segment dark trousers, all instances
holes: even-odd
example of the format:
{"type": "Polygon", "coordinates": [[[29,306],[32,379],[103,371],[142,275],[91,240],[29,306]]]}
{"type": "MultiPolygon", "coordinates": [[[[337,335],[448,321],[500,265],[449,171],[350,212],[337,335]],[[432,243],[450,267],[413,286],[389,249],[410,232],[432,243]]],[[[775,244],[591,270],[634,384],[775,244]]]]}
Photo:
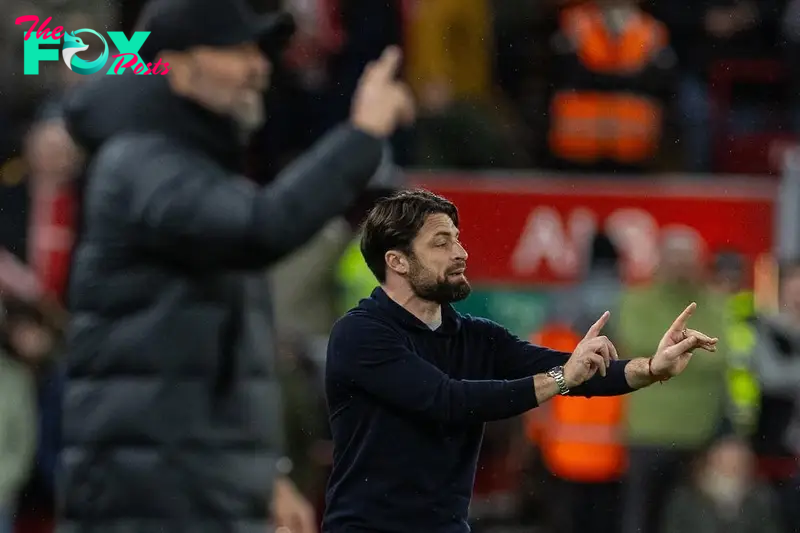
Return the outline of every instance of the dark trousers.
{"type": "Polygon", "coordinates": [[[629,468],[624,487],[622,516],[623,520],[622,533],[658,533],[664,502],[675,487],[686,475],[693,453],[685,451],[650,447],[634,447],[629,450],[629,468]]]}
{"type": "Polygon", "coordinates": [[[607,483],[576,483],[557,479],[552,520],[555,533],[619,533],[619,520],[621,508],[621,484],[613,482],[607,483]]]}

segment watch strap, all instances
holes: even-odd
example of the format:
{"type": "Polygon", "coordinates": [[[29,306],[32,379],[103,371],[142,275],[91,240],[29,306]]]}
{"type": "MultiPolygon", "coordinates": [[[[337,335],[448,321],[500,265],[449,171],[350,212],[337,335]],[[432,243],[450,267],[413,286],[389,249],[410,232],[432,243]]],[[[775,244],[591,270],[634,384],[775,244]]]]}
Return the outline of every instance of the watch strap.
{"type": "Polygon", "coordinates": [[[547,372],[547,375],[553,378],[558,388],[560,395],[567,395],[570,391],[566,383],[563,366],[558,366],[551,369],[547,372]]]}

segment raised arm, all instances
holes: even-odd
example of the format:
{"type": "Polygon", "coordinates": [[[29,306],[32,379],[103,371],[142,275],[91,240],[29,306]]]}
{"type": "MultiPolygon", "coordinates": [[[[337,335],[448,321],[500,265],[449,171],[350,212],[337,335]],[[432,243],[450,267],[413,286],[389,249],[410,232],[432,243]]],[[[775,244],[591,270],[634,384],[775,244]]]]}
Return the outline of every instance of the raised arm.
{"type": "Polygon", "coordinates": [[[345,212],[353,203],[377,168],[381,158],[382,141],[348,125],[343,125],[327,135],[312,149],[288,168],[270,185],[259,187],[240,176],[227,175],[215,166],[206,166],[186,153],[152,139],[135,151],[129,146],[120,146],[115,152],[104,154],[98,166],[108,165],[111,172],[125,182],[124,205],[137,232],[135,236],[145,248],[197,266],[232,268],[261,268],[287,254],[307,241],[332,218],[345,212]],[[137,153],[148,153],[148,158],[136,158],[137,153]]]}
{"type": "Polygon", "coordinates": [[[339,387],[355,387],[397,409],[420,415],[430,420],[447,423],[485,422],[516,416],[538,405],[534,377],[530,376],[512,380],[459,380],[451,378],[407,348],[401,335],[388,325],[368,316],[348,315],[335,324],[329,340],[327,362],[329,375],[339,387]]]}

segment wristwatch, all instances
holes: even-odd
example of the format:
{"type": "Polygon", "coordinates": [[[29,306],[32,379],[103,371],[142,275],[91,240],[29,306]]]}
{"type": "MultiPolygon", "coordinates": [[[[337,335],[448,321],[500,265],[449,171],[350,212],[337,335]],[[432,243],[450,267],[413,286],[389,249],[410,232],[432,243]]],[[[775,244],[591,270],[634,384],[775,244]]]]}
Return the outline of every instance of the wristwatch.
{"type": "Polygon", "coordinates": [[[559,390],[559,395],[567,395],[570,391],[567,386],[566,381],[564,375],[564,370],[563,366],[557,366],[547,371],[546,374],[550,377],[554,379],[559,390]]]}

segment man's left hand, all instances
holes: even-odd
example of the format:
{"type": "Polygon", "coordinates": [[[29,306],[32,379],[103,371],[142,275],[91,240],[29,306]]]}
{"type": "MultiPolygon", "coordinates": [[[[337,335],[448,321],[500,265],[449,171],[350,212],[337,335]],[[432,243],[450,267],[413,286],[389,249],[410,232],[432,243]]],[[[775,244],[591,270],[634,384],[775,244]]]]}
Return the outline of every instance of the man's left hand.
{"type": "Polygon", "coordinates": [[[680,374],[684,371],[692,357],[692,350],[699,348],[711,352],[715,352],[718,340],[696,330],[687,328],[688,321],[696,308],[696,303],[691,303],[677,318],[662,338],[660,342],[656,353],[650,361],[650,370],[653,376],[661,381],[680,374]]]}
{"type": "Polygon", "coordinates": [[[276,533],[317,533],[316,516],[313,508],[288,478],[281,477],[275,480],[272,505],[272,514],[276,528],[276,533]]]}

